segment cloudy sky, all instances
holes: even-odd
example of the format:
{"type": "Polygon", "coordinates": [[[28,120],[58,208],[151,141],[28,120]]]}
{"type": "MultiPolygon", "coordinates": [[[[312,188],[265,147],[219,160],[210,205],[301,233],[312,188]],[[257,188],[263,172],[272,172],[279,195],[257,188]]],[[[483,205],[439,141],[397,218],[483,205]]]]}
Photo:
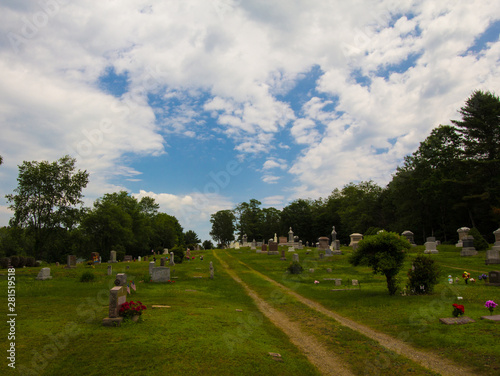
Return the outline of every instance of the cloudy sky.
{"type": "Polygon", "coordinates": [[[436,125],[449,123],[474,89],[489,90],[500,95],[500,2],[496,0],[418,0],[170,0],[160,1],[130,0],[2,0],[0,7],[0,154],[5,159],[0,169],[0,226],[7,224],[11,214],[4,196],[16,189],[18,166],[25,160],[56,160],[68,153],[77,159],[78,168],[90,171],[90,182],[84,193],[88,207],[103,194],[125,189],[136,197],[151,196],[160,204],[161,210],[177,217],[185,230],[195,230],[202,240],[209,239],[210,214],[254,198],[280,209],[294,199],[323,197],[351,182],[371,180],[384,187],[405,155],[412,153],[436,125]]]}

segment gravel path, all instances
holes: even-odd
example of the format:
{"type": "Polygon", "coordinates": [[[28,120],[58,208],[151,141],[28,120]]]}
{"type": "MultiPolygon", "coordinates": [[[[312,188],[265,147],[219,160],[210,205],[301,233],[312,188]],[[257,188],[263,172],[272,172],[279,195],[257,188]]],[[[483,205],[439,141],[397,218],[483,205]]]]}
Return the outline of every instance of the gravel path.
{"type": "Polygon", "coordinates": [[[214,252],[214,255],[219,261],[229,275],[237,282],[243,286],[246,292],[254,301],[260,310],[271,322],[285,333],[290,339],[293,344],[297,346],[308,359],[323,375],[354,376],[342,360],[338,356],[327,349],[314,337],[302,331],[297,324],[289,320],[286,315],[272,308],[266,301],[261,298],[229,268],[227,264],[214,252]]]}
{"type": "Polygon", "coordinates": [[[402,341],[358,323],[329,310],[320,304],[304,297],[263,274],[253,269],[249,266],[239,261],[248,268],[266,280],[279,287],[287,293],[308,306],[336,320],[341,324],[353,330],[357,331],[378,342],[383,346],[395,352],[408,358],[429,369],[442,375],[459,376],[469,376],[474,373],[472,370],[459,366],[452,362],[425,351],[419,350],[402,341]]]}

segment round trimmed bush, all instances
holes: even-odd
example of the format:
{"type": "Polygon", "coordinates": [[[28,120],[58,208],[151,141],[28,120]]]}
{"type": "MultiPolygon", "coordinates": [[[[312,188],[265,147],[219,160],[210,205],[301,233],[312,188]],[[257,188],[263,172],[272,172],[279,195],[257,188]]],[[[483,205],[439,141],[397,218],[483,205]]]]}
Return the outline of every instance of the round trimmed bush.
{"type": "Polygon", "coordinates": [[[20,261],[18,256],[12,256],[11,255],[10,260],[12,267],[17,268],[19,267],[19,263],[20,261]]]}
{"type": "Polygon", "coordinates": [[[95,280],[95,276],[92,272],[88,271],[86,271],[81,275],[80,280],[80,282],[92,282],[95,280]]]}

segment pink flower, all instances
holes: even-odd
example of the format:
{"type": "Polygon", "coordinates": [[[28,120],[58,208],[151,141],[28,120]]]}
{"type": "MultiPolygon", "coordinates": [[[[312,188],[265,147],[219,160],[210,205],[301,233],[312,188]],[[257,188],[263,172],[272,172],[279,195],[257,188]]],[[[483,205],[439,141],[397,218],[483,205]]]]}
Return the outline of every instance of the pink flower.
{"type": "Polygon", "coordinates": [[[320,282],[316,280],[314,282],[315,284],[319,284],[320,282]]]}

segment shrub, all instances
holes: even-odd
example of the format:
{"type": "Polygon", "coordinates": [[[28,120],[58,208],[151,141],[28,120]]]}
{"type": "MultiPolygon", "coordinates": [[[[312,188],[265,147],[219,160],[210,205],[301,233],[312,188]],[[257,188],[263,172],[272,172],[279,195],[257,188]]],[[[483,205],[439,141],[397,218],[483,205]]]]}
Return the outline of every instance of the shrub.
{"type": "Polygon", "coordinates": [[[303,268],[301,264],[299,262],[295,261],[294,261],[288,266],[287,270],[288,270],[290,274],[299,274],[303,272],[303,268]]]}
{"type": "Polygon", "coordinates": [[[35,265],[35,258],[33,257],[26,257],[26,266],[29,267],[34,267],[35,265]]]}
{"type": "Polygon", "coordinates": [[[418,255],[413,262],[413,266],[408,273],[409,281],[407,287],[413,294],[429,294],[433,292],[434,286],[438,283],[439,269],[432,258],[422,255],[418,255]],[[424,285],[424,289],[420,288],[424,285]]]}
{"type": "Polygon", "coordinates": [[[95,280],[95,275],[90,271],[86,271],[81,275],[80,280],[80,282],[91,282],[95,280]]]}
{"type": "Polygon", "coordinates": [[[469,231],[469,235],[473,237],[474,239],[474,248],[479,251],[483,251],[488,249],[489,245],[482,235],[480,233],[477,228],[473,228],[469,231]]]}
{"type": "Polygon", "coordinates": [[[5,257],[1,257],[3,258],[0,258],[0,267],[3,269],[7,269],[8,267],[9,262],[9,258],[5,257]]]}
{"type": "Polygon", "coordinates": [[[11,255],[10,260],[12,267],[17,268],[19,267],[19,263],[20,261],[18,256],[12,256],[11,255]]]}
{"type": "Polygon", "coordinates": [[[178,246],[176,246],[170,251],[174,253],[174,262],[177,263],[182,263],[183,259],[184,261],[185,254],[184,249],[178,246]]]}
{"type": "Polygon", "coordinates": [[[18,268],[22,268],[22,267],[26,266],[26,257],[22,256],[19,256],[19,263],[18,268]]]}

